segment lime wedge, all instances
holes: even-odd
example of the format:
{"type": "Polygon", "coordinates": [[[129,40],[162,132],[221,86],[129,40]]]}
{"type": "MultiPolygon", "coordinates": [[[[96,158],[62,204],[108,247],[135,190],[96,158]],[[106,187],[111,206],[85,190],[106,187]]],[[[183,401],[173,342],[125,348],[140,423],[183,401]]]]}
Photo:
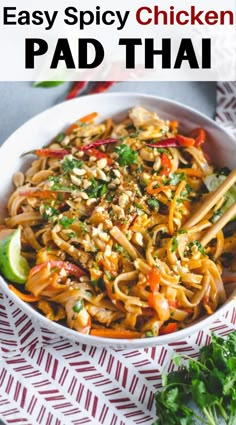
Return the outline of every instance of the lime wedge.
{"type": "Polygon", "coordinates": [[[226,176],[222,175],[218,175],[214,173],[207,175],[203,180],[209,192],[215,191],[218,187],[226,178],[226,176]]]}
{"type": "Polygon", "coordinates": [[[19,227],[17,230],[7,235],[3,238],[0,238],[0,269],[5,278],[15,283],[25,283],[27,279],[29,272],[29,267],[26,259],[21,256],[21,231],[19,227]]]}
{"type": "MultiPolygon", "coordinates": [[[[215,217],[214,222],[218,220],[220,217],[236,200],[236,185],[233,185],[226,193],[224,196],[225,200],[219,211],[219,214],[216,214],[215,217]]],[[[212,173],[204,178],[204,183],[206,186],[209,192],[214,192],[222,183],[226,178],[228,176],[222,175],[218,175],[214,173],[212,173]]],[[[235,216],[231,221],[236,219],[236,216],[235,216]]]]}

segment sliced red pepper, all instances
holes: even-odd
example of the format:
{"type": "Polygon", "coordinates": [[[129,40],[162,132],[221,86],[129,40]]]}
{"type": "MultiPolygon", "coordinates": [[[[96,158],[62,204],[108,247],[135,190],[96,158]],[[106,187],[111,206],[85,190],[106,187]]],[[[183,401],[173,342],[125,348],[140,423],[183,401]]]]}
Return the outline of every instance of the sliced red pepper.
{"type": "Polygon", "coordinates": [[[147,282],[149,283],[151,291],[154,292],[159,290],[160,276],[160,274],[158,270],[154,267],[153,267],[151,271],[147,274],[147,282]]]}
{"type": "Polygon", "coordinates": [[[192,138],[186,137],[182,135],[178,134],[176,136],[177,143],[178,142],[181,147],[190,147],[195,145],[195,140],[192,138]]]}
{"type": "Polygon", "coordinates": [[[118,142],[118,139],[100,139],[102,140],[97,140],[81,147],[81,150],[84,151],[91,150],[89,149],[95,148],[99,146],[107,144],[116,143],[118,142]]]}
{"type": "Polygon", "coordinates": [[[69,92],[66,97],[66,100],[69,100],[77,97],[83,89],[87,83],[86,81],[79,81],[74,84],[72,88],[69,92]]]}
{"type": "Polygon", "coordinates": [[[105,154],[101,152],[94,148],[92,148],[88,150],[87,153],[88,154],[92,156],[95,156],[98,160],[101,159],[105,158],[107,160],[107,164],[110,165],[112,164],[112,159],[110,158],[105,154]]]}
{"type": "Polygon", "coordinates": [[[164,335],[172,333],[177,331],[178,330],[177,323],[173,322],[171,323],[170,323],[166,325],[161,327],[159,331],[159,335],[164,335]]]}
{"type": "Polygon", "coordinates": [[[89,92],[89,94],[93,94],[105,92],[106,91],[117,82],[113,81],[100,81],[102,82],[98,82],[89,92]]]}
{"type": "Polygon", "coordinates": [[[199,147],[203,145],[201,144],[204,144],[206,140],[206,133],[204,129],[202,128],[196,128],[195,130],[194,128],[190,134],[191,137],[195,139],[195,147],[199,147]]]}
{"type": "Polygon", "coordinates": [[[86,275],[85,271],[81,269],[77,266],[72,263],[59,260],[53,260],[48,262],[39,264],[34,267],[30,270],[29,278],[30,278],[40,271],[41,269],[45,267],[49,267],[51,271],[51,269],[58,268],[59,270],[63,269],[70,275],[74,276],[79,279],[82,276],[86,275]]]}
{"type": "Polygon", "coordinates": [[[170,174],[171,168],[171,161],[169,157],[166,153],[163,153],[161,156],[161,170],[159,174],[159,175],[164,176],[168,176],[170,174]]]}

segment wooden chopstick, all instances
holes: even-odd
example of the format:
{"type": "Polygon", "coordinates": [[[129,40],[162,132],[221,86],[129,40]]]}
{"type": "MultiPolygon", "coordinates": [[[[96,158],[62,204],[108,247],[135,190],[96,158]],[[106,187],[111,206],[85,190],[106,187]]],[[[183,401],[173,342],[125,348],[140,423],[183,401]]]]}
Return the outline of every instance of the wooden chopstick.
{"type": "Polygon", "coordinates": [[[216,237],[217,233],[236,215],[236,201],[229,209],[225,211],[225,212],[221,217],[205,234],[200,241],[203,247],[205,247],[212,239],[216,237]]]}
{"type": "MultiPolygon", "coordinates": [[[[211,209],[230,188],[236,181],[236,170],[233,170],[220,186],[218,187],[216,191],[214,191],[210,197],[206,199],[197,211],[186,221],[182,227],[183,228],[185,229],[190,228],[199,222],[211,209]]],[[[218,220],[216,224],[219,223],[223,216],[222,216],[220,220],[218,220]]],[[[227,219],[228,221],[231,219],[227,219]]],[[[211,229],[214,227],[213,225],[211,229]]]]}

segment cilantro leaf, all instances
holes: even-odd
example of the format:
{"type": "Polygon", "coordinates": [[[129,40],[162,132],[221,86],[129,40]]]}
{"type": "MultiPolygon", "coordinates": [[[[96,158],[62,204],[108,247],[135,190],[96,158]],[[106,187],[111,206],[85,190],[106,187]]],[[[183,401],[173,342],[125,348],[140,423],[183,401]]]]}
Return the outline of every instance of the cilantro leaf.
{"type": "Polygon", "coordinates": [[[91,179],[90,180],[91,184],[86,191],[87,195],[91,198],[98,198],[103,196],[107,191],[107,183],[103,181],[99,181],[93,178],[91,179]]]}
{"type": "Polygon", "coordinates": [[[74,223],[75,219],[67,217],[68,216],[66,216],[62,217],[59,221],[59,223],[66,229],[67,229],[71,226],[70,225],[74,223]]]}
{"type": "Polygon", "coordinates": [[[56,139],[57,142],[60,143],[65,139],[66,135],[65,133],[59,133],[56,139]]]}
{"type": "Polygon", "coordinates": [[[42,216],[43,220],[48,221],[49,219],[54,217],[60,214],[60,211],[57,209],[49,205],[44,205],[44,210],[42,214],[42,216]]]}
{"type": "Polygon", "coordinates": [[[173,236],[171,246],[171,252],[175,252],[177,250],[178,246],[178,240],[176,236],[173,236]]]}
{"type": "Polygon", "coordinates": [[[156,198],[152,197],[150,197],[147,202],[148,206],[153,210],[157,210],[159,209],[159,205],[160,205],[158,200],[156,198]]]}
{"type": "Polygon", "coordinates": [[[127,145],[125,144],[123,144],[116,147],[115,146],[115,151],[119,156],[118,161],[120,166],[125,166],[137,163],[138,153],[139,152],[135,151],[127,145]]]}
{"type": "Polygon", "coordinates": [[[200,242],[201,241],[195,240],[191,242],[190,243],[188,246],[190,250],[193,246],[196,246],[201,254],[204,256],[206,255],[206,254],[205,250],[200,242]]]}
{"type": "Polygon", "coordinates": [[[165,185],[174,185],[174,186],[179,184],[181,181],[186,180],[186,175],[183,171],[182,173],[177,173],[171,174],[169,178],[165,181],[165,185]]]}
{"type": "Polygon", "coordinates": [[[63,169],[64,173],[68,173],[72,171],[73,171],[74,168],[81,168],[83,164],[83,162],[82,160],[78,160],[75,158],[70,159],[66,156],[63,160],[62,165],[62,171],[63,169]]]}
{"type": "Polygon", "coordinates": [[[191,425],[196,424],[195,418],[202,424],[217,425],[221,423],[228,425],[235,425],[236,411],[236,332],[235,330],[224,339],[213,334],[211,343],[207,346],[201,347],[198,359],[186,357],[188,363],[183,366],[180,362],[180,356],[175,356],[175,363],[182,368],[164,375],[162,383],[163,389],[155,394],[157,418],[153,425],[191,425]]]}

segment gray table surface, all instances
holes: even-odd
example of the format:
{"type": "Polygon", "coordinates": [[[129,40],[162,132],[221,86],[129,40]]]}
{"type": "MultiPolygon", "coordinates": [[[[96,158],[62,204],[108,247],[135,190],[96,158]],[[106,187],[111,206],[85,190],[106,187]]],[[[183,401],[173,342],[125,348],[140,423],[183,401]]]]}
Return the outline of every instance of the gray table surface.
{"type": "MultiPolygon", "coordinates": [[[[31,82],[0,82],[0,145],[6,140],[9,135],[27,120],[50,107],[65,100],[66,94],[72,83],[65,83],[64,85],[49,89],[33,87],[31,82]]],[[[120,91],[127,92],[136,92],[155,95],[175,100],[192,107],[213,118],[215,113],[216,95],[216,87],[214,82],[122,82],[115,85],[110,89],[111,93],[120,91]]],[[[86,91],[82,93],[86,94],[86,91]]]]}

